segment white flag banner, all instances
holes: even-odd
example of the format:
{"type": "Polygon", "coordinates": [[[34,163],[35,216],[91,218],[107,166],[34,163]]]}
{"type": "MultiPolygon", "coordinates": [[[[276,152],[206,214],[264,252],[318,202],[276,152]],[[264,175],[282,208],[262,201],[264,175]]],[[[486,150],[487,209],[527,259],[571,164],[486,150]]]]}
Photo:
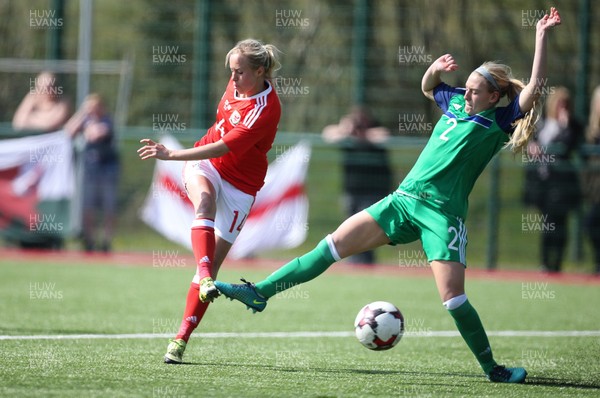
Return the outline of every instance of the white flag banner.
{"type": "MultiPolygon", "coordinates": [[[[250,257],[266,250],[292,248],[300,244],[305,240],[307,232],[308,200],[304,192],[304,184],[310,158],[310,146],[306,143],[300,143],[277,156],[269,166],[263,187],[257,195],[255,202],[242,230],[229,254],[230,258],[236,259],[250,257]]],[[[193,206],[187,197],[181,178],[184,162],[172,161],[157,161],[152,184],[145,202],[141,210],[141,219],[167,238],[191,250],[190,229],[194,216],[193,206]]],[[[161,140],[162,144],[173,149],[182,149],[180,144],[173,136],[165,135],[161,140]]]]}
{"type": "MultiPolygon", "coordinates": [[[[194,211],[193,206],[188,197],[182,182],[182,173],[185,162],[179,161],[157,161],[151,186],[140,214],[142,220],[168,239],[191,250],[190,231],[191,224],[194,218],[194,211]]],[[[181,145],[173,136],[166,135],[159,141],[170,149],[183,149],[181,145]]]]}
{"type": "Polygon", "coordinates": [[[308,143],[302,142],[282,153],[278,154],[276,158],[269,166],[265,180],[265,184],[256,196],[256,200],[240,234],[228,255],[235,259],[249,257],[265,250],[293,248],[303,243],[306,238],[308,227],[308,199],[305,193],[305,180],[311,153],[311,149],[308,143]]]}

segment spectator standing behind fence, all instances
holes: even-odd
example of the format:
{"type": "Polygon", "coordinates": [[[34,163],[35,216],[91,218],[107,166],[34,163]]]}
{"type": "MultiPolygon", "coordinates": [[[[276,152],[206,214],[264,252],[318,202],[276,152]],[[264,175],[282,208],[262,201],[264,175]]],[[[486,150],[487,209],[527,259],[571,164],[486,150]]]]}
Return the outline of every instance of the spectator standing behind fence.
{"type": "MultiPolygon", "coordinates": [[[[348,217],[363,210],[391,192],[393,185],[393,178],[386,149],[381,145],[390,135],[389,130],[379,125],[364,106],[355,106],[348,115],[343,116],[338,124],[325,127],[322,133],[322,137],[326,142],[339,144],[343,155],[343,176],[344,206],[348,217]]],[[[374,251],[367,251],[350,257],[349,262],[357,264],[371,264],[375,262],[375,256],[374,251]]]]}
{"type": "MultiPolygon", "coordinates": [[[[30,87],[29,91],[22,100],[13,116],[12,126],[15,131],[26,132],[40,132],[47,133],[60,130],[68,120],[71,113],[71,105],[64,95],[63,89],[57,82],[57,78],[53,73],[46,71],[37,75],[30,83],[30,87]]],[[[43,240],[37,239],[35,243],[30,242],[26,240],[19,240],[19,246],[26,248],[40,248],[45,249],[50,248],[55,249],[63,247],[63,237],[59,234],[48,234],[43,240]]]]}
{"type": "Polygon", "coordinates": [[[81,132],[85,143],[82,154],[83,172],[83,214],[82,237],[84,249],[88,251],[98,250],[106,252],[110,252],[113,235],[116,213],[117,188],[119,173],[119,165],[118,154],[116,150],[113,123],[106,111],[102,98],[97,94],[90,94],[84,101],[79,109],[67,123],[65,129],[72,138],[81,132]],[[97,220],[101,220],[102,238],[96,239],[96,226],[97,220]]]}
{"type": "Polygon", "coordinates": [[[20,131],[25,130],[49,132],[56,131],[63,127],[69,118],[71,110],[69,103],[63,95],[63,91],[62,87],[58,85],[56,76],[50,72],[41,72],[35,79],[35,84],[30,86],[30,91],[24,98],[17,109],[13,117],[12,125],[15,130],[20,131]]]}
{"type": "Polygon", "coordinates": [[[592,244],[594,253],[595,269],[596,274],[600,274],[600,86],[597,86],[594,90],[590,107],[589,117],[589,121],[587,129],[586,141],[589,146],[586,171],[584,178],[584,191],[585,197],[589,204],[589,210],[586,217],[586,229],[592,244]]]}
{"type": "Polygon", "coordinates": [[[525,199],[526,203],[537,207],[541,213],[538,231],[541,235],[541,254],[542,270],[549,272],[560,272],[568,239],[568,214],[581,206],[581,190],[577,170],[572,157],[578,152],[583,136],[583,126],[573,117],[570,92],[565,87],[556,87],[547,99],[545,120],[541,121],[535,139],[527,146],[527,159],[530,166],[527,173],[525,199]]]}

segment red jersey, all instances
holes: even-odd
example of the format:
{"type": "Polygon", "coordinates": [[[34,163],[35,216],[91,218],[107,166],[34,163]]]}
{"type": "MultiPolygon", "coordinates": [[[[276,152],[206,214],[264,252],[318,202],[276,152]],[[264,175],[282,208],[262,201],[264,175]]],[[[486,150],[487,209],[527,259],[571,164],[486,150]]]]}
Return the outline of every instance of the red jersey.
{"type": "Polygon", "coordinates": [[[281,108],[279,99],[271,83],[267,82],[268,88],[256,95],[246,98],[239,97],[233,87],[233,82],[230,80],[226,90],[218,106],[216,122],[202,139],[195,143],[194,147],[223,140],[230,151],[221,157],[209,159],[218,171],[222,178],[244,193],[255,195],[263,187],[268,165],[267,153],[272,146],[277,129],[281,114],[281,108]]]}

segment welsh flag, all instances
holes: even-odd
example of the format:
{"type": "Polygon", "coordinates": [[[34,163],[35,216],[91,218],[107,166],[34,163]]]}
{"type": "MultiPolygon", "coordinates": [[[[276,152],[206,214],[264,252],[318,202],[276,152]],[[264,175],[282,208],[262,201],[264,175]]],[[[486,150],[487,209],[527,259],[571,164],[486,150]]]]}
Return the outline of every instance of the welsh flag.
{"type": "MultiPolygon", "coordinates": [[[[140,213],[141,219],[151,227],[168,239],[185,247],[191,249],[190,232],[191,224],[194,218],[194,211],[193,206],[187,196],[182,181],[182,173],[185,162],[173,161],[157,161],[154,171],[152,183],[140,213]]],[[[170,149],[182,149],[181,144],[170,135],[166,135],[159,141],[170,149]]]]}
{"type": "MultiPolygon", "coordinates": [[[[264,185],[257,195],[255,202],[242,230],[228,256],[235,259],[250,257],[266,250],[293,248],[304,242],[307,232],[308,202],[304,189],[305,178],[310,158],[310,146],[306,143],[300,143],[280,154],[269,166],[264,185]]],[[[143,221],[167,238],[191,250],[190,229],[194,216],[194,209],[185,192],[181,178],[184,162],[166,161],[157,161],[152,183],[140,214],[143,221]]],[[[161,139],[161,143],[170,148],[181,149],[180,143],[172,136],[166,135],[161,139]]]]}
{"type": "Polygon", "coordinates": [[[71,139],[62,131],[5,140],[0,141],[0,233],[5,240],[11,241],[25,247],[56,247],[69,232],[70,201],[74,194],[74,175],[71,139]]]}

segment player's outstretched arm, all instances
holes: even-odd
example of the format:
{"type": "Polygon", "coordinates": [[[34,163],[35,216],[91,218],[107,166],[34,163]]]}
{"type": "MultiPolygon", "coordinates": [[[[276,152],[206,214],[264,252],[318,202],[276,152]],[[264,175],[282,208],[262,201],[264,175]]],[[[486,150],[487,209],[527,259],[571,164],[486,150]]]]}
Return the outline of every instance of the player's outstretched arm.
{"type": "Polygon", "coordinates": [[[519,99],[519,104],[521,111],[525,113],[532,109],[534,103],[540,95],[545,84],[546,76],[547,42],[546,36],[551,28],[560,24],[561,20],[558,10],[552,7],[549,14],[546,14],[543,18],[539,20],[536,26],[536,36],[534,56],[532,70],[530,79],[528,83],[521,93],[519,99]]]}
{"type": "Polygon", "coordinates": [[[427,98],[433,100],[433,89],[442,82],[441,77],[441,73],[446,72],[451,72],[457,70],[458,66],[451,54],[445,54],[433,62],[426,71],[422,79],[422,91],[427,98]]]}
{"type": "Polygon", "coordinates": [[[173,150],[169,149],[162,144],[157,143],[150,139],[143,139],[139,142],[145,145],[136,151],[142,160],[153,158],[164,160],[175,160],[186,161],[207,159],[219,157],[224,155],[230,150],[223,141],[223,140],[197,147],[178,150],[173,150]]]}

